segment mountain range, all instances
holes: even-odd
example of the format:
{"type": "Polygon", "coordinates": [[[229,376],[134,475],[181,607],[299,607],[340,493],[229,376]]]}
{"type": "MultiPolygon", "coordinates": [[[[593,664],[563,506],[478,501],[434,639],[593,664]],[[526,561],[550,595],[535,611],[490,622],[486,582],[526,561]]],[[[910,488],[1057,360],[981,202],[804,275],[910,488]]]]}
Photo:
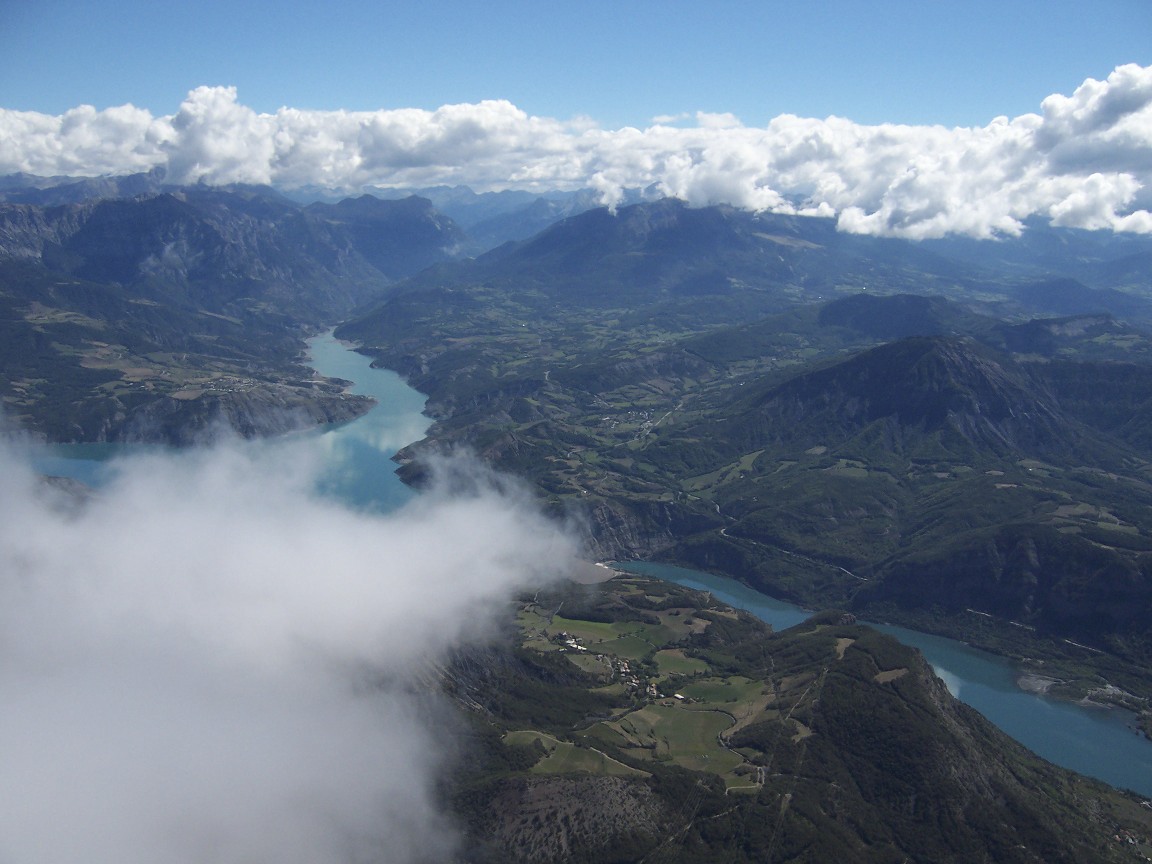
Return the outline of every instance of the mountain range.
{"type": "Polygon", "coordinates": [[[365,400],[346,397],[337,383],[317,381],[302,364],[302,338],[332,324],[395,281],[457,252],[461,231],[422,199],[383,201],[372,197],[303,207],[267,189],[191,187],[143,194],[132,198],[96,198],[56,205],[0,204],[0,326],[3,330],[0,388],[9,414],[28,430],[57,441],[158,440],[187,443],[222,421],[247,434],[270,434],[297,425],[346,419],[366,409],[365,400]]]}
{"type": "Polygon", "coordinates": [[[967,638],[980,614],[995,622],[984,644],[1028,656],[1040,639],[1058,655],[1071,639],[1120,659],[1119,679],[1147,694],[1149,687],[1152,545],[1146,417],[1152,403],[1147,275],[1113,264],[1140,260],[1141,239],[1071,233],[1064,240],[1084,283],[1051,272],[1056,242],[1032,238],[1047,254],[1028,269],[1009,239],[993,244],[988,263],[945,257],[948,243],[920,244],[839,235],[830,222],[661,202],[573,216],[532,237],[470,260],[440,265],[394,287],[384,302],[337,329],[428,394],[436,425],[409,458],[432,446],[468,444],[500,466],[531,478],[553,508],[579,512],[601,557],[658,557],[736,576],[771,593],[819,607],[831,603],[967,638]]]}
{"type": "Polygon", "coordinates": [[[1152,816],[1140,801],[1042,762],[952,697],[918,653],[834,610],[779,633],[700,594],[665,582],[623,574],[600,586],[559,588],[519,598],[500,637],[480,650],[461,652],[439,674],[464,714],[472,744],[450,787],[449,800],[468,828],[465,859],[474,862],[812,862],[1094,862],[1136,860],[1146,853],[1152,816]]]}
{"type": "MultiPolygon", "coordinates": [[[[359,342],[427,394],[437,422],[423,447],[465,442],[499,465],[533,479],[550,507],[579,510],[603,556],[660,555],[723,570],[794,599],[919,612],[926,608],[977,610],[1140,660],[1147,654],[1148,491],[1151,317],[1141,239],[1034,226],[1021,239],[974,245],[969,241],[910,242],[844,235],[828,220],[748,213],[725,207],[694,209],[672,199],[578,212],[523,240],[511,240],[473,259],[463,255],[476,241],[426,198],[359,198],[304,204],[262,187],[162,187],[162,176],[63,182],[10,178],[2,185],[8,198],[50,196],[73,203],[0,205],[0,290],[5,334],[0,376],[7,411],[19,424],[52,440],[194,440],[220,421],[252,435],[355,416],[366,404],[302,367],[301,337],[345,318],[337,334],[359,342]],[[1074,603],[1062,594],[1078,581],[1047,561],[1098,561],[1074,603]],[[912,577],[912,572],[946,573],[963,559],[968,577],[912,577]],[[1051,271],[1062,261],[1085,282],[1051,271]]],[[[477,225],[517,211],[526,198],[432,189],[477,225]]]]}
{"type": "Polygon", "coordinates": [[[356,417],[368,404],[303,365],[303,338],[330,327],[429,396],[430,436],[400,453],[402,477],[422,483],[422,454],[463,446],[531,483],[545,509],[584,528],[590,551],[602,559],[653,558],[719,572],[825,612],[799,631],[773,635],[705,599],[631,583],[558,598],[571,622],[660,626],[637,657],[652,683],[698,684],[700,711],[719,712],[715,688],[741,687],[749,722],[721,735],[725,772],[655,737],[660,722],[685,723],[680,704],[636,703],[603,668],[559,656],[554,606],[526,599],[502,640],[437,672],[465,713],[481,757],[445,790],[473,830],[476,860],[760,860],[768,849],[776,860],[1117,860],[1120,832],[1146,832],[1139,805],[1040,764],[954,702],[917,656],[850,622],[857,613],[960,637],[1044,668],[1069,698],[1091,692],[1146,712],[1152,683],[1152,240],[1034,224],[1019,238],[914,242],[839,234],[833,221],[646,200],[609,211],[578,195],[526,197],[441,189],[417,197],[297,201],[264,187],[168,187],[158,175],[87,180],[7,177],[0,193],[0,392],[9,421],[50,441],[199,441],[221,422],[249,436],[356,417]]]}

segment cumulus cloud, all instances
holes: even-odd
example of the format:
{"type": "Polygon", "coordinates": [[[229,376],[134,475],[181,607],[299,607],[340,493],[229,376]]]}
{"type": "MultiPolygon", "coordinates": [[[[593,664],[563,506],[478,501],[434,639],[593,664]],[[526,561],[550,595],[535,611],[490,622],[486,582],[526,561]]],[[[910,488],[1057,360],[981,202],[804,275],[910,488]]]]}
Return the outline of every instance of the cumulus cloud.
{"type": "Polygon", "coordinates": [[[477,189],[596,189],[609,206],[621,201],[625,189],[653,187],[697,205],[724,203],[757,210],[837,217],[843,231],[922,238],[958,233],[981,237],[1020,233],[1026,218],[1038,215],[1068,226],[1147,232],[1152,226],[1152,67],[1120,66],[1103,81],[1088,79],[1073,94],[1048,96],[1037,114],[995,118],[982,127],[863,126],[842,118],[813,119],[781,114],[762,128],[744,126],[731,114],[696,113],[694,126],[677,125],[685,116],[657,116],[648,128],[605,130],[585,119],[568,121],[530,116],[505,100],[444,106],[436,110],[400,109],[369,112],[283,110],[261,115],[242,105],[234,88],[202,87],[192,91],[174,116],[156,117],[131,105],[100,111],[84,106],[59,117],[0,110],[0,171],[43,174],[122,173],[166,165],[173,181],[220,183],[240,181],[299,187],[312,184],[352,192],[368,186],[413,187],[465,183],[477,189]]]}
{"type": "Polygon", "coordinates": [[[313,492],[322,456],[314,439],[139,457],[120,463],[112,481],[82,506],[37,480],[22,455],[0,449],[0,706],[0,860],[14,864],[69,861],[124,864],[273,861],[306,863],[445,860],[454,836],[433,801],[444,748],[443,728],[412,686],[412,670],[427,673],[450,646],[479,635],[512,588],[552,576],[574,555],[571,541],[516,494],[480,471],[444,470],[430,491],[387,517],[354,511],[313,492]]]}

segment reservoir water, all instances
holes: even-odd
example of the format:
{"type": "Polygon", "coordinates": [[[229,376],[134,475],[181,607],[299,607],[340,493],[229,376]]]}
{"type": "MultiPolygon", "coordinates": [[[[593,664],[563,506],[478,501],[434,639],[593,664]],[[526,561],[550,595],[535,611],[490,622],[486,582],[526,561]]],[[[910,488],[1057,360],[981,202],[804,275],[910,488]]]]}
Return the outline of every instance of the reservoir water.
{"type": "MultiPolygon", "coordinates": [[[[315,435],[325,448],[325,472],[320,482],[322,491],[363,509],[382,511],[394,509],[416,494],[395,475],[397,464],[391,459],[400,448],[423,438],[431,421],[422,412],[427,398],[408,386],[394,371],[372,368],[370,359],[350,349],[328,333],[309,339],[309,364],[324,376],[352,381],[349,392],[374,398],[377,405],[356,420],[300,434],[315,435]]],[[[35,468],[44,475],[69,477],[94,487],[102,486],[114,474],[117,459],[144,450],[163,450],[161,445],[115,444],[47,445],[34,459],[35,468]]]]}
{"type": "MultiPolygon", "coordinates": [[[[1124,710],[1087,707],[1026,692],[1016,687],[1017,669],[1005,659],[953,640],[889,625],[866,622],[906,644],[918,648],[955,696],[978,710],[993,723],[1046,760],[1152,798],[1152,743],[1134,731],[1134,716],[1124,710]]],[[[616,563],[619,569],[657,577],[699,590],[708,591],[721,602],[747,610],[779,630],[802,622],[810,613],[794,605],[768,597],[739,582],[713,574],[651,562],[616,563]]]]}
{"type": "MultiPolygon", "coordinates": [[[[1015,686],[1016,671],[1008,661],[953,640],[884,625],[873,625],[921,651],[955,696],[976,708],[999,727],[1047,760],[1152,798],[1152,744],[1132,729],[1132,716],[1125,711],[1087,708],[1025,692],[1015,686]]],[[[326,449],[327,474],[321,482],[324,490],[362,508],[390,511],[414,494],[397,479],[392,455],[401,447],[423,437],[430,421],[421,414],[426,398],[410,388],[394,372],[371,368],[370,361],[327,335],[310,340],[311,364],[322,374],[356,382],[353,391],[375,397],[378,406],[357,420],[316,432],[326,449]]],[[[735,581],[707,573],[652,563],[630,562],[620,567],[712,593],[719,600],[751,612],[780,630],[807,618],[808,611],[769,597],[735,581]]],[[[108,461],[132,448],[113,445],[76,445],[51,448],[35,463],[40,472],[72,477],[99,486],[108,469],[108,461]]]]}
{"type": "Polygon", "coordinates": [[[319,432],[327,450],[327,474],[323,482],[325,490],[361,508],[387,511],[401,505],[415,493],[395,475],[397,464],[391,459],[401,447],[423,438],[431,422],[422,412],[426,402],[423,395],[408,386],[399,375],[389,370],[372,368],[370,359],[350,349],[328,334],[309,339],[310,364],[321,374],[354,382],[349,392],[370,396],[378,402],[371,411],[353,421],[319,432]]]}

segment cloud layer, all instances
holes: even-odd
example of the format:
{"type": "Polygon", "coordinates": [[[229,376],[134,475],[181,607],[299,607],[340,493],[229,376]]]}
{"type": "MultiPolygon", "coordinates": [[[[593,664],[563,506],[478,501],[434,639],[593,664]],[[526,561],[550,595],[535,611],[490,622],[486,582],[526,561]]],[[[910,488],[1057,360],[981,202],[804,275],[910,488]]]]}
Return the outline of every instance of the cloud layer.
{"type": "Polygon", "coordinates": [[[451,644],[480,635],[513,586],[544,578],[573,555],[571,541],[516,496],[478,475],[462,476],[458,464],[437,487],[388,517],[355,512],[313,494],[319,442],[313,439],[137,458],[122,464],[115,480],[83,507],[40,483],[20,456],[0,449],[0,771],[0,860],[14,864],[73,861],[113,864],[276,861],[288,863],[445,861],[453,835],[434,805],[433,787],[446,749],[442,726],[407,684],[413,670],[426,673],[451,644]]]}
{"type": "Polygon", "coordinates": [[[604,130],[587,120],[567,121],[530,116],[506,101],[369,112],[282,110],[260,115],[239,102],[234,88],[201,87],[191,92],[176,115],[157,117],[129,105],[100,111],[84,105],[59,116],[0,110],[0,173],[22,171],[38,175],[128,173],[165,165],[174,182],[268,183],[287,188],[315,185],[353,192],[368,186],[411,187],[465,183],[478,190],[513,188],[533,190],[595,188],[609,205],[621,200],[623,189],[651,186],[696,205],[727,203],[746,208],[837,217],[842,231],[921,238],[957,233],[980,237],[1019,233],[1026,218],[1041,215],[1065,226],[1150,233],[1152,224],[1152,67],[1120,66],[1104,81],[1086,80],[1071,96],[1053,95],[1043,101],[1040,113],[996,118],[983,128],[864,126],[834,116],[822,120],[781,115],[762,128],[745,127],[732,115],[697,114],[694,127],[672,126],[679,118],[661,117],[646,129],[604,130]]]}

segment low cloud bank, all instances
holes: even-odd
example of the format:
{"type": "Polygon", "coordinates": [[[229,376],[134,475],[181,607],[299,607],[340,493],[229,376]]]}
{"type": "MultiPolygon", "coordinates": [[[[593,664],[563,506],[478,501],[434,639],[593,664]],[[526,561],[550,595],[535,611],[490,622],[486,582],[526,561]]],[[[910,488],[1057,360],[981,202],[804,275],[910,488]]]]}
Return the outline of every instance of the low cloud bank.
{"type": "Polygon", "coordinates": [[[512,588],[556,576],[574,557],[574,542],[508,487],[459,461],[442,470],[428,493],[386,517],[356,512],[314,493],[317,442],[300,440],[134,458],[121,464],[114,480],[84,504],[38,480],[21,453],[0,447],[0,722],[0,860],[12,864],[70,861],[116,864],[395,862],[445,860],[454,834],[435,805],[433,788],[451,741],[409,683],[458,642],[482,636],[512,588]]]}
{"type": "Polygon", "coordinates": [[[288,108],[262,115],[240,103],[234,87],[200,87],[190,93],[176,115],[158,117],[129,105],[100,110],[84,105],[59,116],[0,109],[0,173],[88,175],[127,173],[165,166],[172,182],[265,183],[291,189],[311,185],[354,192],[370,186],[412,187],[465,183],[478,190],[513,188],[533,190],[595,188],[607,205],[621,201],[625,189],[651,186],[696,205],[727,203],[744,208],[836,217],[842,231],[923,239],[953,233],[982,237],[1020,233],[1026,218],[1039,215],[1063,226],[1152,233],[1152,68],[1125,64],[1101,81],[1088,79],[1071,95],[1052,95],[1043,101],[1039,113],[997,118],[979,128],[864,126],[841,118],[811,119],[782,114],[763,128],[744,127],[734,116],[697,113],[693,127],[671,126],[682,118],[660,117],[647,129],[603,130],[588,120],[566,121],[530,116],[505,100],[445,106],[435,110],[309,111],[288,108]]]}

